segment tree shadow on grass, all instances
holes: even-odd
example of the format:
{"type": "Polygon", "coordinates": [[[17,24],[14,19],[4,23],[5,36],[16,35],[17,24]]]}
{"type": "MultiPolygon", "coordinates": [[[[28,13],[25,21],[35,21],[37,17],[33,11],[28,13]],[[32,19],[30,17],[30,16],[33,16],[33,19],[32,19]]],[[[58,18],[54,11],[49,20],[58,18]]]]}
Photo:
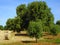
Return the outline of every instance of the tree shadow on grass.
{"type": "Polygon", "coordinates": [[[36,41],[21,41],[24,43],[36,43],[36,41]]]}
{"type": "Polygon", "coordinates": [[[26,34],[15,34],[15,36],[29,36],[26,34]]]}

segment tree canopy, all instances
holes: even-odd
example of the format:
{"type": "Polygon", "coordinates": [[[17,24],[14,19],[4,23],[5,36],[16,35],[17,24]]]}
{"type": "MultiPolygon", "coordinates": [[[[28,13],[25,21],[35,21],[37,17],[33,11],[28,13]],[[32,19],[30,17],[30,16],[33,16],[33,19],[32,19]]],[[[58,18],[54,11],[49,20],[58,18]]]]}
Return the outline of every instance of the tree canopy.
{"type": "Polygon", "coordinates": [[[51,9],[47,6],[46,2],[42,1],[38,2],[37,0],[37,2],[33,2],[28,4],[27,6],[24,4],[18,6],[16,10],[18,17],[19,15],[22,21],[21,26],[21,28],[23,28],[27,29],[30,21],[32,21],[30,20],[36,21],[36,19],[38,19],[42,20],[43,25],[51,27],[51,26],[54,22],[54,18],[52,12],[51,14],[51,9]]]}
{"type": "MultiPolygon", "coordinates": [[[[47,6],[46,2],[42,1],[34,1],[36,2],[32,2],[27,5],[26,4],[22,4],[18,6],[17,5],[16,12],[17,16],[11,19],[8,19],[6,23],[6,26],[5,26],[7,29],[16,31],[17,29],[18,32],[24,29],[28,30],[28,28],[30,24],[31,21],[33,21],[37,23],[36,20],[38,20],[36,19],[41,20],[43,28],[43,30],[47,30],[47,31],[51,29],[52,29],[52,27],[54,24],[54,17],[52,13],[50,8],[47,6]]],[[[39,22],[39,24],[40,24],[40,23],[39,22]]]]}
{"type": "Polygon", "coordinates": [[[16,17],[12,19],[10,18],[7,20],[5,28],[8,30],[11,30],[19,32],[21,27],[20,26],[20,17],[16,16],[18,17],[16,17]]]}
{"type": "Polygon", "coordinates": [[[42,33],[43,27],[42,29],[42,24],[41,20],[39,20],[35,22],[33,21],[31,21],[28,28],[28,35],[31,37],[35,37],[36,39],[36,43],[38,38],[39,39],[42,35],[42,33]]]}

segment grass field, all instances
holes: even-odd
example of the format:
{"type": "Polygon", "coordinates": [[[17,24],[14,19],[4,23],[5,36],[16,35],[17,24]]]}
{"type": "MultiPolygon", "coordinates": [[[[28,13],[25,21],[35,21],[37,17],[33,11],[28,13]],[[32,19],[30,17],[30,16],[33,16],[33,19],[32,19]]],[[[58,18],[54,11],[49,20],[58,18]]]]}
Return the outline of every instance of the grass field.
{"type": "Polygon", "coordinates": [[[43,40],[39,40],[37,44],[35,41],[19,41],[13,42],[6,40],[4,42],[0,42],[0,45],[60,45],[60,39],[50,40],[51,39],[47,39],[43,40]]]}
{"type": "Polygon", "coordinates": [[[12,43],[14,42],[10,43],[0,43],[0,45],[60,45],[60,44],[53,43],[49,42],[43,42],[45,41],[41,42],[41,41],[37,43],[31,43],[33,42],[29,43],[28,43],[16,42],[12,43]]]}

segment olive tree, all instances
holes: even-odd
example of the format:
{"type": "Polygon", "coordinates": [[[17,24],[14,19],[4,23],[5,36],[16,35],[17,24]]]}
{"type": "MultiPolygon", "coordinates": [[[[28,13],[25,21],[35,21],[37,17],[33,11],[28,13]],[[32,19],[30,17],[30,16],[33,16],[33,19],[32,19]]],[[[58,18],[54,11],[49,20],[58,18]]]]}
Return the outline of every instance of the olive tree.
{"type": "Polygon", "coordinates": [[[33,22],[35,21],[31,21],[28,28],[28,35],[31,37],[35,37],[36,39],[36,43],[37,41],[37,39],[41,38],[39,37],[42,36],[42,32],[43,28],[42,27],[42,23],[40,19],[39,21],[33,22]]]}

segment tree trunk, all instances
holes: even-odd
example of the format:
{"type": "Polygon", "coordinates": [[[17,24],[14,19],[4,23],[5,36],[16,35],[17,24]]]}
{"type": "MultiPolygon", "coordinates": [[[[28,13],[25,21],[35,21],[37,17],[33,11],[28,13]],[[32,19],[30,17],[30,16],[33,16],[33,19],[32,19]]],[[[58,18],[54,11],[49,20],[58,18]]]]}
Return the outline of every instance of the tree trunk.
{"type": "Polygon", "coordinates": [[[38,42],[36,37],[36,44],[38,42]]]}

